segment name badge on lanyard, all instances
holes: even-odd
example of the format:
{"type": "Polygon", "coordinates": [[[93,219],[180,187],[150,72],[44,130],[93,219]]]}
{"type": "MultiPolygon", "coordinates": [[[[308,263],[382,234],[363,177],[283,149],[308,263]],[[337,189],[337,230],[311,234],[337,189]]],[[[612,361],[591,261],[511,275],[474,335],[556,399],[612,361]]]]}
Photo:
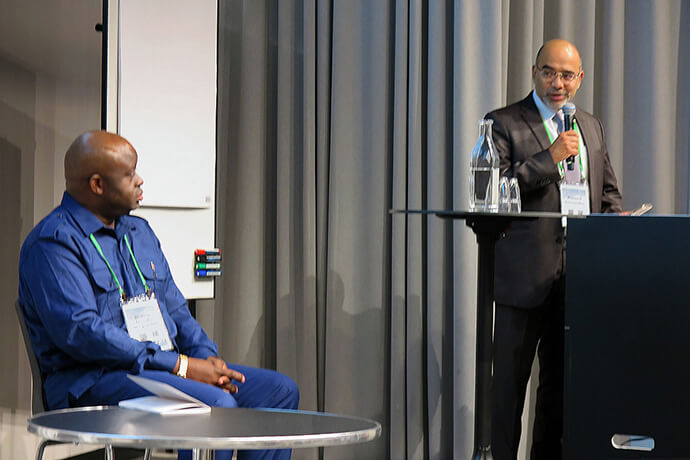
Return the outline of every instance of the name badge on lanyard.
{"type": "Polygon", "coordinates": [[[150,341],[158,344],[163,351],[169,351],[173,349],[173,345],[171,340],[161,312],[160,307],[154,294],[152,292],[151,296],[143,295],[132,298],[122,304],[122,309],[128,333],[131,338],[140,341],[150,341]]]}
{"type": "MultiPolygon", "coordinates": [[[[559,162],[557,166],[562,179],[559,184],[561,212],[565,214],[576,215],[590,215],[589,187],[583,173],[584,169],[581,145],[579,145],[577,159],[579,163],[579,177],[575,178],[574,183],[566,183],[571,181],[572,177],[566,173],[563,162],[559,162]]],[[[551,143],[553,144],[554,138],[545,121],[543,120],[544,127],[551,143]]],[[[582,142],[578,125],[574,121],[574,128],[580,138],[579,142],[582,142]]],[[[563,216],[561,224],[565,227],[568,220],[563,216]]]]}
{"type": "Polygon", "coordinates": [[[560,185],[560,190],[561,212],[565,214],[589,215],[590,211],[589,189],[586,183],[574,184],[567,184],[563,182],[560,185]]]}
{"type": "Polygon", "coordinates": [[[159,305],[155,296],[147,284],[139,267],[126,234],[124,235],[124,239],[135,267],[145,290],[144,294],[128,299],[114,271],[108,261],[95,237],[91,234],[90,239],[107,266],[120,292],[121,304],[127,330],[130,337],[139,341],[150,341],[159,345],[163,351],[169,351],[174,348],[159,305]]]}

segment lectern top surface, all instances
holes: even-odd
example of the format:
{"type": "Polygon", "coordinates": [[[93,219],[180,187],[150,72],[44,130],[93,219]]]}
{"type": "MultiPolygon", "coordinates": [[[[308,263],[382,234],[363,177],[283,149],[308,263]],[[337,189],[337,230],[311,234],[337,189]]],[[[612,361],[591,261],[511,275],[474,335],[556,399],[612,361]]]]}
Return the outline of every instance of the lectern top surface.
{"type": "Polygon", "coordinates": [[[554,212],[539,212],[535,211],[511,212],[482,212],[463,210],[451,210],[415,209],[390,209],[389,214],[410,214],[433,215],[443,218],[448,218],[487,217],[495,216],[517,218],[559,218],[563,217],[574,218],[583,218],[587,217],[583,215],[565,214],[554,212]]]}

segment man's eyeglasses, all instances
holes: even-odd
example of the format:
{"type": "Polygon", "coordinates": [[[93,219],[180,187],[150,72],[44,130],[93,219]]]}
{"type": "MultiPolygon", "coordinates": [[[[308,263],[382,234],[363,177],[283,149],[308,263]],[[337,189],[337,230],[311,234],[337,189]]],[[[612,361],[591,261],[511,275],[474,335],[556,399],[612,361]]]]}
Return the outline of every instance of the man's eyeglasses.
{"type": "Polygon", "coordinates": [[[555,79],[558,75],[564,82],[569,83],[575,80],[579,76],[579,72],[575,73],[568,71],[556,71],[551,68],[547,67],[537,68],[542,78],[549,81],[555,79]]]}

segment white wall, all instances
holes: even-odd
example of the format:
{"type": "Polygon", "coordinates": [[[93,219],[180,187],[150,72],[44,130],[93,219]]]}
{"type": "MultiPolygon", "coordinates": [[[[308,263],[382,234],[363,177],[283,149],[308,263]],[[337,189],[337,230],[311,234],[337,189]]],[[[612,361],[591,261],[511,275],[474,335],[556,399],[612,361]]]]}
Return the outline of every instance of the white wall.
{"type": "Polygon", "coordinates": [[[3,351],[3,371],[0,375],[0,407],[29,409],[30,373],[14,310],[14,302],[17,296],[17,265],[20,245],[33,226],[60,201],[64,188],[63,155],[71,142],[80,132],[100,127],[100,35],[92,28],[101,18],[100,0],[65,0],[58,5],[32,0],[4,0],[0,5],[0,182],[4,196],[0,209],[4,232],[0,232],[0,311],[6,320],[0,324],[0,347],[3,351]]]}

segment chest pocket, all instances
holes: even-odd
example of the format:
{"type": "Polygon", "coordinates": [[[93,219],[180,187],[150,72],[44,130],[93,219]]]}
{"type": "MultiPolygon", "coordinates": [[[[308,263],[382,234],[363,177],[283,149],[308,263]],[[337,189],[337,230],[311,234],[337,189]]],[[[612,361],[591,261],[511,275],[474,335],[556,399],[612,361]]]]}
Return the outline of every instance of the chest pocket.
{"type": "Polygon", "coordinates": [[[91,274],[94,295],[96,299],[97,307],[101,317],[107,322],[122,326],[124,322],[120,305],[120,295],[119,290],[109,270],[105,267],[101,268],[94,268],[91,274]]]}
{"type": "Polygon", "coordinates": [[[158,295],[162,295],[169,277],[169,272],[165,269],[165,265],[159,252],[148,248],[138,245],[132,248],[140,269],[150,289],[154,291],[158,295]]]}
{"type": "Polygon", "coordinates": [[[142,274],[145,279],[148,286],[155,294],[159,304],[169,334],[174,343],[177,333],[177,329],[174,322],[167,312],[166,299],[168,284],[171,280],[171,275],[164,260],[162,255],[155,245],[147,247],[141,244],[133,247],[133,251],[142,274]]]}

